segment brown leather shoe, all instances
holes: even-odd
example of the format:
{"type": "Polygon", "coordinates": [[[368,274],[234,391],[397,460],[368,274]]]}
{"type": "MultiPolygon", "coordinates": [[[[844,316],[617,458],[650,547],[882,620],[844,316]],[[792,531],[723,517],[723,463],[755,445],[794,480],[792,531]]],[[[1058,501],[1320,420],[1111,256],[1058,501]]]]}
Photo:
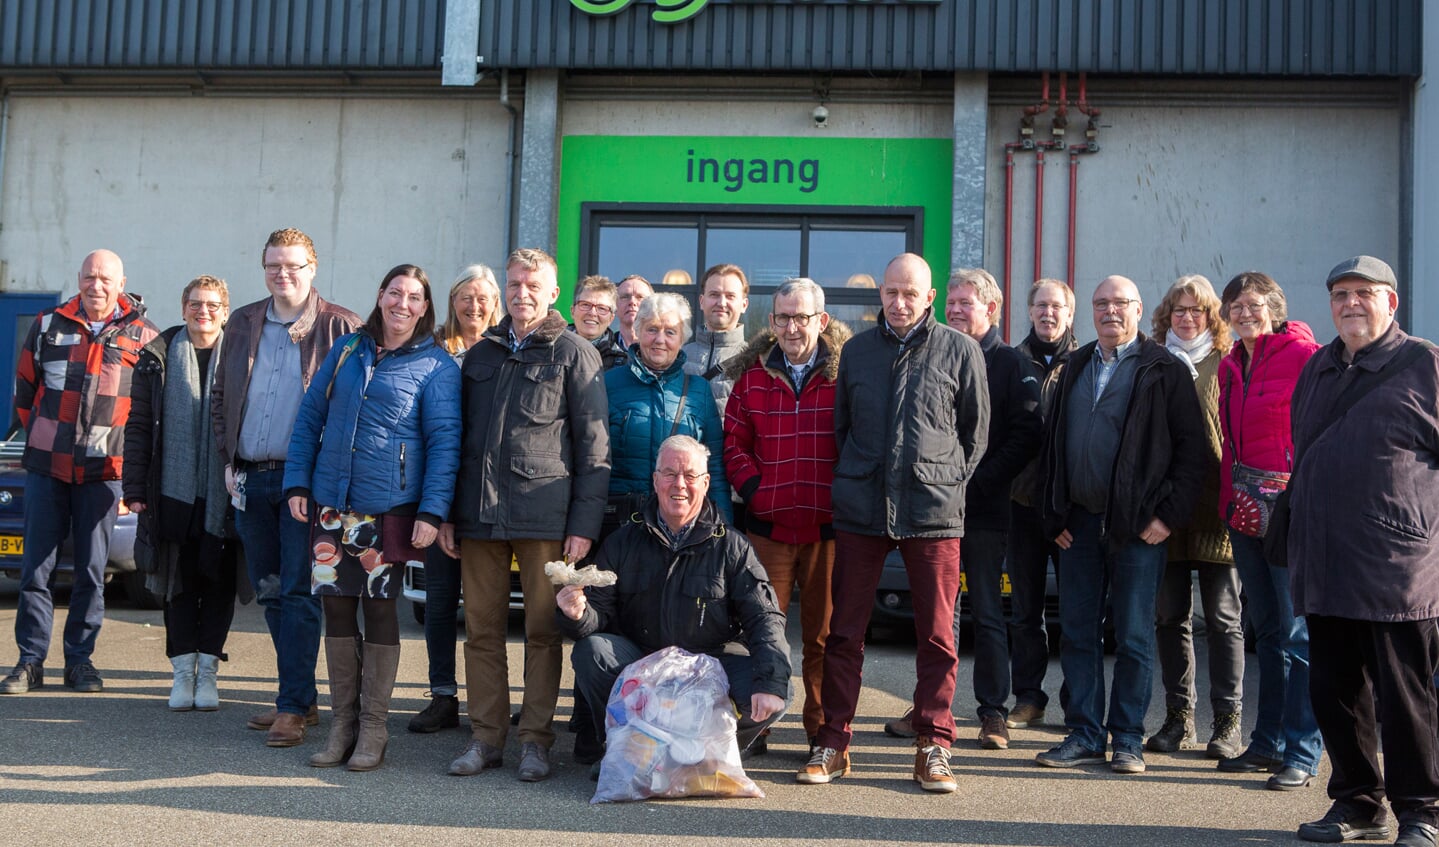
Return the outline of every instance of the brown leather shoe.
{"type": "MultiPolygon", "coordinates": [[[[278,714],[277,709],[273,707],[266,711],[252,715],[247,721],[247,729],[266,731],[271,728],[278,714]]],[[[304,717],[306,726],[315,726],[319,724],[318,705],[312,705],[304,717]]]]}
{"type": "Polygon", "coordinates": [[[266,745],[272,747],[291,747],[300,745],[304,740],[306,729],[306,720],[305,716],[288,713],[280,713],[271,726],[266,737],[266,745]]]}

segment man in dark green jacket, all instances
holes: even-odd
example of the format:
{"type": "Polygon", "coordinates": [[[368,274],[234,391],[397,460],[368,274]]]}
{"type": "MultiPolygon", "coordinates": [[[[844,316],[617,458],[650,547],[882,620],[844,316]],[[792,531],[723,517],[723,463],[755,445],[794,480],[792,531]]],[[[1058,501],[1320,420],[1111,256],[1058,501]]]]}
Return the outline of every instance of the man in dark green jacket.
{"type": "Polygon", "coordinates": [[[519,726],[522,754],[518,777],[529,782],[547,779],[562,661],[562,640],[552,614],[554,591],[543,564],[563,557],[576,562],[586,556],[599,532],[609,480],[607,405],[601,360],[592,344],[567,329],[566,320],[551,306],[559,296],[554,258],[526,247],[509,256],[505,294],[507,316],[467,352],[462,368],[463,430],[460,468],[450,524],[441,527],[440,544],[446,553],[460,559],[467,637],[464,649],[472,743],[451,765],[450,774],[467,775],[500,765],[509,723],[508,673],[506,639],[511,560],[518,562],[525,605],[526,651],[524,690],[519,726]]]}

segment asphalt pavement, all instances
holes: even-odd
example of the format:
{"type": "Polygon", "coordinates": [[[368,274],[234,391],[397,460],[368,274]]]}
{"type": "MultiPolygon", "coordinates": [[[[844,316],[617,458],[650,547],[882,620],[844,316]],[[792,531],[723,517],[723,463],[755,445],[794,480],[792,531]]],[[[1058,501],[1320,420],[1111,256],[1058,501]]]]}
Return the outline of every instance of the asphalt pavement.
{"type": "MultiPolygon", "coordinates": [[[[403,650],[385,765],[371,774],[308,767],[307,759],[322,743],[329,715],[300,748],[269,749],[244,720],[273,702],[273,650],[257,607],[240,608],[221,669],[221,710],[172,714],[166,707],[170,676],[160,612],[136,610],[114,597],[94,658],[107,683],[103,694],[78,695],[60,686],[61,652],[57,627],[45,690],[0,698],[0,807],[6,814],[1,843],[15,845],[370,845],[810,844],[1119,845],[1296,845],[1295,827],[1324,813],[1328,760],[1309,789],[1286,793],[1263,790],[1264,775],[1221,775],[1201,751],[1148,755],[1146,774],[1117,776],[1104,767],[1055,770],[1035,766],[1033,756],[1063,739],[1058,660],[1050,661],[1048,726],[1013,731],[1010,750],[980,751],[970,678],[972,654],[962,651],[956,711],[960,733],[952,761],[960,790],[950,795],[927,795],[910,778],[914,748],[883,734],[883,721],[904,712],[913,684],[913,638],[870,645],[855,731],[852,774],[828,786],[798,786],[793,775],[804,762],[807,741],[796,708],[776,727],[768,754],[745,763],[764,799],[700,799],[592,806],[588,768],[571,761],[572,736],[562,729],[571,703],[562,695],[552,779],[533,785],[517,781],[518,742],[511,736],[504,768],[465,778],[447,776],[446,767],[468,741],[468,725],[424,737],[406,732],[407,719],[426,705],[426,655],[421,626],[402,608],[403,650]]],[[[0,580],[0,665],[14,662],[15,582],[0,580]]],[[[523,645],[521,627],[511,625],[510,698],[518,704],[523,645]]],[[[1252,728],[1258,673],[1252,660],[1246,678],[1245,737],[1252,728]]],[[[1147,725],[1151,732],[1163,721],[1163,696],[1157,689],[1147,725]]],[[[1205,690],[1200,690],[1201,740],[1210,718],[1205,690]]]]}

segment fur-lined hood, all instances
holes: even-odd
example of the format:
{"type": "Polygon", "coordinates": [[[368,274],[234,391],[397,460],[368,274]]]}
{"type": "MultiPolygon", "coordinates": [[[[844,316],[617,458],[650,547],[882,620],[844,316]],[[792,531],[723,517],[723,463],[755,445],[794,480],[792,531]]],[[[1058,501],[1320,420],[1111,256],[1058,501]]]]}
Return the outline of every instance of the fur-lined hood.
{"type": "MultiPolygon", "coordinates": [[[[778,342],[772,329],[764,329],[751,338],[741,352],[728,360],[724,365],[724,375],[733,382],[738,382],[743,373],[757,363],[766,363],[771,352],[778,342]]],[[[843,321],[831,318],[828,327],[820,334],[819,343],[826,347],[828,354],[823,363],[823,375],[833,381],[837,376],[841,349],[854,333],[843,321]]],[[[787,378],[787,375],[766,366],[766,370],[776,377],[787,378]]]]}

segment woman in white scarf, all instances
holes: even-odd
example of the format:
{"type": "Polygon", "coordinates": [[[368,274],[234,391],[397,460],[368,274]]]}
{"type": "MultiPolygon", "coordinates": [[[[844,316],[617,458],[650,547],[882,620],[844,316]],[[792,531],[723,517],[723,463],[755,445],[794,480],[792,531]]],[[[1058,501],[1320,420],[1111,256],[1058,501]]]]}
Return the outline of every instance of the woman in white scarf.
{"type": "Polygon", "coordinates": [[[1165,753],[1197,745],[1196,725],[1195,660],[1192,643],[1193,589],[1191,571],[1197,571],[1207,628],[1210,693],[1213,716],[1212,733],[1206,752],[1210,758],[1234,757],[1241,746],[1240,723],[1244,655],[1240,611],[1240,585],[1225,530],[1218,513],[1220,434],[1218,415],[1218,364],[1230,346],[1230,333],[1211,283],[1201,275],[1182,276],[1168,291],[1153,315],[1153,338],[1186,364],[1192,373],[1205,418],[1208,456],[1207,471],[1190,528],[1173,533],[1168,542],[1168,560],[1156,604],[1156,639],[1166,697],[1167,718],[1161,729],[1147,740],[1146,749],[1165,753]]]}

